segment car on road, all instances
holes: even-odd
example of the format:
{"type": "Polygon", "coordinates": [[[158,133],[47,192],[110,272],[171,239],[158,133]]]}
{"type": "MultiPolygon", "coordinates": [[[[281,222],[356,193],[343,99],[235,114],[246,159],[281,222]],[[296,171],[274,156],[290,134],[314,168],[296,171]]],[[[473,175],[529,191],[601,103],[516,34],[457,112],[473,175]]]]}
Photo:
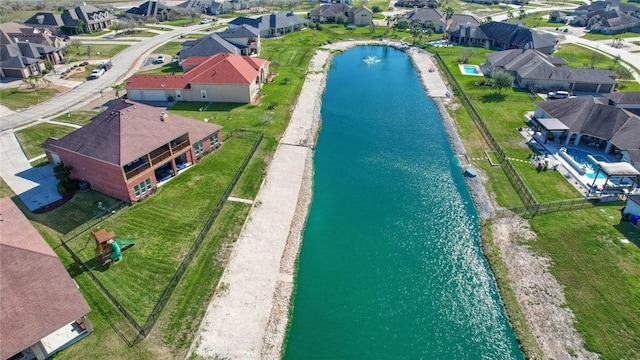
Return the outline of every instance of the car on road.
{"type": "Polygon", "coordinates": [[[96,79],[103,75],[105,73],[105,69],[103,68],[96,68],[98,69],[94,69],[89,76],[89,79],[96,79]]]}
{"type": "Polygon", "coordinates": [[[159,55],[153,62],[153,64],[160,64],[164,63],[165,59],[165,56],[163,55],[159,55]]]}
{"type": "Polygon", "coordinates": [[[201,20],[200,24],[207,24],[212,23],[212,20],[210,19],[204,19],[202,20],[201,20]]]}

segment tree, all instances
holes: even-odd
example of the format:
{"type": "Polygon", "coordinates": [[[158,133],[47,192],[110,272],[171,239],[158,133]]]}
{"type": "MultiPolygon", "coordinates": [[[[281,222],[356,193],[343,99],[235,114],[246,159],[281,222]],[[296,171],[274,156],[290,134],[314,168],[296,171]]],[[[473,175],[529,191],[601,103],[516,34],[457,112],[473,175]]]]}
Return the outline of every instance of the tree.
{"type": "Polygon", "coordinates": [[[615,55],[612,59],[613,64],[612,65],[610,69],[612,70],[616,68],[616,66],[620,63],[621,59],[621,57],[618,53],[618,55],[615,55]]]}
{"type": "Polygon", "coordinates": [[[77,39],[70,40],[69,47],[75,48],[77,54],[78,53],[79,55],[79,49],[81,45],[82,47],[82,41],[81,41],[77,39]]]}
{"type": "Polygon", "coordinates": [[[598,64],[604,60],[604,56],[602,54],[594,52],[592,52],[589,57],[587,65],[591,68],[595,68],[597,65],[598,64]]]}
{"type": "Polygon", "coordinates": [[[91,57],[91,53],[93,48],[91,44],[87,44],[86,47],[86,52],[87,56],[91,57]]]}
{"type": "Polygon", "coordinates": [[[498,94],[501,94],[502,89],[509,88],[513,86],[514,80],[513,76],[507,72],[503,71],[495,71],[491,76],[494,82],[494,87],[498,89],[498,94]]]}
{"type": "Polygon", "coordinates": [[[111,30],[116,32],[115,33],[116,37],[118,35],[118,31],[120,31],[124,30],[125,27],[123,23],[119,21],[115,21],[112,23],[111,30]]]}
{"type": "Polygon", "coordinates": [[[56,165],[53,168],[55,178],[64,186],[67,187],[72,170],[72,166],[67,166],[62,162],[61,162],[56,165]]]}
{"type": "Polygon", "coordinates": [[[448,6],[443,9],[443,14],[444,12],[446,22],[445,23],[445,37],[447,36],[449,27],[449,20],[453,17],[454,13],[455,13],[453,8],[450,6],[448,6]]]}
{"type": "Polygon", "coordinates": [[[526,9],[525,11],[524,7],[521,7],[518,11],[519,15],[519,19],[522,20],[526,17],[526,9]]]}
{"type": "Polygon", "coordinates": [[[394,18],[391,16],[386,16],[385,20],[386,22],[386,30],[385,35],[388,35],[390,28],[394,18]]]}
{"type": "Polygon", "coordinates": [[[475,51],[471,48],[465,48],[457,55],[459,55],[458,60],[459,63],[468,63],[470,58],[474,55],[475,55],[475,51]]]}
{"type": "Polygon", "coordinates": [[[422,28],[420,24],[416,22],[417,23],[412,24],[410,31],[410,33],[413,38],[413,46],[415,46],[417,37],[422,33],[422,28]]]}
{"type": "Polygon", "coordinates": [[[125,88],[126,84],[126,82],[122,82],[122,83],[112,85],[112,88],[115,92],[115,97],[118,98],[119,96],[119,91],[125,88]]]}
{"type": "Polygon", "coordinates": [[[507,22],[510,22],[514,15],[513,14],[512,10],[509,10],[507,13],[507,22]]]}

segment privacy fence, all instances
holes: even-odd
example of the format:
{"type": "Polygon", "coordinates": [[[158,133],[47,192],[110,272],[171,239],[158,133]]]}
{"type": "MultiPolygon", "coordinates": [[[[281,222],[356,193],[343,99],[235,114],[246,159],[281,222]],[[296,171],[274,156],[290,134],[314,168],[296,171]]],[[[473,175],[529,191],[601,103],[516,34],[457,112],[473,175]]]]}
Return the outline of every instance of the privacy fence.
{"type": "Polygon", "coordinates": [[[439,53],[435,52],[435,56],[441,69],[449,82],[452,88],[453,93],[459,98],[463,106],[468,112],[485,140],[496,154],[498,160],[507,177],[520,198],[524,205],[519,207],[496,211],[496,216],[503,217],[517,215],[528,217],[533,217],[539,214],[575,209],[579,209],[592,204],[592,200],[584,198],[557,201],[545,203],[539,203],[497,140],[493,135],[484,119],[475,108],[472,103],[439,53]]]}
{"type": "Polygon", "coordinates": [[[88,221],[61,238],[62,245],[71,255],[75,262],[79,264],[136,330],[139,335],[137,341],[148,336],[170,298],[172,293],[203,242],[211,227],[240,178],[263,139],[263,134],[246,130],[236,130],[227,134],[227,139],[233,136],[254,139],[255,137],[255,142],[223,194],[210,214],[190,248],[144,324],[140,325],[129,313],[126,309],[92,271],[90,265],[79,257],[67,243],[94,228],[127,205],[125,201],[109,209],[105,210],[103,214],[88,221]]]}

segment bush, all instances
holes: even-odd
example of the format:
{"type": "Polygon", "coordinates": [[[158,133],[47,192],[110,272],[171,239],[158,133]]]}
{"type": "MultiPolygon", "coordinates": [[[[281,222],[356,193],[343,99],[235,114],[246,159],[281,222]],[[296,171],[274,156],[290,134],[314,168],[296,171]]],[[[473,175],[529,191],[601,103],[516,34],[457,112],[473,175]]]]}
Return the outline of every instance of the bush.
{"type": "Polygon", "coordinates": [[[60,182],[58,182],[57,185],[57,190],[61,195],[65,195],[67,192],[67,190],[64,185],[60,182]]]}
{"type": "Polygon", "coordinates": [[[79,189],[79,181],[77,180],[72,179],[67,181],[66,186],[65,186],[68,191],[75,191],[79,189]]]}
{"type": "Polygon", "coordinates": [[[373,9],[371,9],[373,13],[378,13],[382,12],[382,8],[380,6],[376,5],[371,8],[373,9]]]}

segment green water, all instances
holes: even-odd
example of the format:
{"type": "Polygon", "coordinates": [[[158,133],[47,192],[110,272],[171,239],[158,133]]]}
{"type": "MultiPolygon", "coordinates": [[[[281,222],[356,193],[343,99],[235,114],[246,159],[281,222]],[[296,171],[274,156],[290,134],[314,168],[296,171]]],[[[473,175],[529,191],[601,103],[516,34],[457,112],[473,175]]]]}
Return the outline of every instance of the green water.
{"type": "Polygon", "coordinates": [[[286,343],[284,359],[523,359],[518,344],[507,320],[492,275],[480,250],[477,215],[460,169],[448,142],[438,113],[431,100],[426,97],[409,58],[403,52],[383,47],[357,47],[335,57],[330,71],[322,108],[322,128],[315,154],[314,195],[300,255],[291,321],[286,343]],[[371,65],[362,61],[372,55],[381,61],[371,65]]]}

